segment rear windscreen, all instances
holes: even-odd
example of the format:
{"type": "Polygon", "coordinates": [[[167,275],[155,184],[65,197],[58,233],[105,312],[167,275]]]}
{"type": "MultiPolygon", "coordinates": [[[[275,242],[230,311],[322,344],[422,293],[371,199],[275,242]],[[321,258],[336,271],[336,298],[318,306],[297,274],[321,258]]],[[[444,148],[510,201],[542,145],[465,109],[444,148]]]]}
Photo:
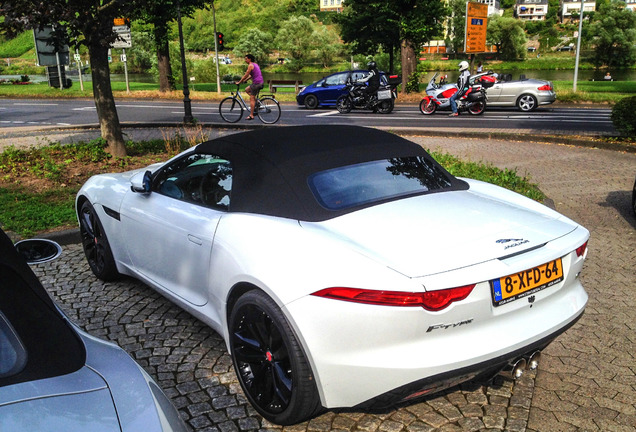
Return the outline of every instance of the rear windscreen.
{"type": "Polygon", "coordinates": [[[446,172],[433,162],[423,157],[405,157],[380,160],[335,168],[313,174],[308,179],[309,185],[315,197],[322,206],[330,210],[339,210],[400,197],[440,190],[452,187],[451,179],[446,172]]]}

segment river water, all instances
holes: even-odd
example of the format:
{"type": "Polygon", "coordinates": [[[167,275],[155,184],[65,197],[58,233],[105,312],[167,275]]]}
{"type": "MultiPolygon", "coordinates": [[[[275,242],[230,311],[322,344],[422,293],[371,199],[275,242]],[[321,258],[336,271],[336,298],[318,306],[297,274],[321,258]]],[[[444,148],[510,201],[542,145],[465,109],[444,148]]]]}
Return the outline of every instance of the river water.
{"type": "MultiPolygon", "coordinates": [[[[508,73],[512,75],[513,79],[517,79],[522,74],[529,78],[534,78],[552,81],[573,81],[574,75],[574,70],[521,70],[515,71],[493,70],[500,74],[508,73]]],[[[274,79],[279,80],[297,80],[301,81],[305,84],[309,84],[316,81],[330,73],[302,73],[298,74],[286,73],[269,74],[264,73],[264,80],[274,79]]],[[[578,81],[599,80],[603,80],[606,71],[584,70],[579,70],[578,75],[578,81]]],[[[619,81],[636,81],[636,70],[624,70],[610,71],[614,80],[619,81]]],[[[129,81],[149,83],[157,82],[153,75],[145,74],[129,74],[129,81]]],[[[455,81],[458,76],[458,72],[454,71],[444,71],[439,73],[448,75],[448,81],[455,81]]],[[[46,76],[42,75],[30,75],[31,82],[46,82],[46,76]]],[[[125,74],[111,74],[111,81],[121,82],[125,81],[125,74]]],[[[433,76],[435,72],[427,72],[422,78],[422,83],[427,83],[433,76]]],[[[0,79],[19,79],[21,75],[0,75],[0,79]]],[[[79,82],[77,75],[67,74],[68,78],[75,82],[79,82]]],[[[82,77],[86,82],[91,80],[90,74],[86,75],[82,77]]]]}

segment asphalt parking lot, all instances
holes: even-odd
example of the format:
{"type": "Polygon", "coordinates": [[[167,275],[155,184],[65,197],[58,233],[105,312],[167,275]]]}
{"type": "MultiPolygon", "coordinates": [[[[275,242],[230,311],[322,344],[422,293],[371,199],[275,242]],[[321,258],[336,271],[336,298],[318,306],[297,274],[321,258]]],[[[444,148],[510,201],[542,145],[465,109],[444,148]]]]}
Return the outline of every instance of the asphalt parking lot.
{"type": "Polygon", "coordinates": [[[635,430],[636,426],[636,312],[634,294],[636,283],[636,220],[630,210],[631,189],[636,173],[636,154],[591,148],[538,142],[410,136],[412,140],[430,149],[445,151],[470,160],[486,162],[502,168],[515,168],[521,174],[529,175],[552,200],[559,211],[587,227],[591,231],[588,259],[581,279],[591,297],[586,312],[580,321],[545,350],[538,373],[527,373],[516,383],[500,378],[488,383],[470,383],[418,402],[380,413],[354,411],[330,411],[308,422],[284,428],[266,422],[249,406],[241,391],[221,337],[197,320],[139,282],[128,278],[113,284],[101,282],[91,274],[78,244],[66,245],[61,259],[34,267],[46,287],[70,318],[91,334],[115,342],[131,354],[160,384],[193,430],[226,432],[259,430],[396,432],[501,430],[516,431],[635,430]]]}

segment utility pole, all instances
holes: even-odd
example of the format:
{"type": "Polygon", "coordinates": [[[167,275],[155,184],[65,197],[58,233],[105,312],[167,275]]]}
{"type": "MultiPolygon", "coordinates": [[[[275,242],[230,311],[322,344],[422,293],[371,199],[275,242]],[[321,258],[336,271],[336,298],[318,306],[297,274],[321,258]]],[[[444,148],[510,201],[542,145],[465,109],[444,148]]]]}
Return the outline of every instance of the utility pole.
{"type": "Polygon", "coordinates": [[[577,45],[575,61],[575,65],[573,85],[573,91],[575,94],[577,90],[578,68],[579,66],[580,50],[582,35],[583,12],[584,8],[584,0],[581,0],[581,5],[579,17],[579,28],[578,32],[577,45]]]}
{"type": "Polygon", "coordinates": [[[184,123],[193,123],[194,119],[192,115],[191,102],[189,95],[188,79],[186,66],[184,42],[183,35],[181,15],[180,8],[180,4],[179,0],[177,0],[177,16],[180,48],[182,71],[183,82],[184,106],[184,123]]]}
{"type": "Polygon", "coordinates": [[[221,94],[221,89],[220,74],[219,68],[218,45],[218,40],[216,26],[215,10],[215,6],[214,1],[212,1],[213,21],[214,30],[215,52],[216,75],[217,91],[218,94],[221,94]]]}

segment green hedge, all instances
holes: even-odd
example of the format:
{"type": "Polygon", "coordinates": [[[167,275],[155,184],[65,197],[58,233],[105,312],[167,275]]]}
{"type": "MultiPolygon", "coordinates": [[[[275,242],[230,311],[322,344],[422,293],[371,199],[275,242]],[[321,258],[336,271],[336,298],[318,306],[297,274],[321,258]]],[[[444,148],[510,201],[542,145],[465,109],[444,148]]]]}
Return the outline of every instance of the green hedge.
{"type": "Polygon", "coordinates": [[[626,97],[617,102],[612,109],[611,119],[616,129],[624,135],[632,137],[632,136],[636,136],[636,96],[629,96],[631,97],[626,97]]]}

